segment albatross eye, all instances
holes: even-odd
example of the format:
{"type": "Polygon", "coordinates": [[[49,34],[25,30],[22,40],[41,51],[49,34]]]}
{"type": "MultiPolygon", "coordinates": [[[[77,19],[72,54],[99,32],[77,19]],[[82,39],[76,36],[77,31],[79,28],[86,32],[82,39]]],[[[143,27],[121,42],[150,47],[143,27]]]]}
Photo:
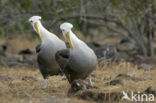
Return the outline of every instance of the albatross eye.
{"type": "Polygon", "coordinates": [[[31,19],[30,23],[34,23],[33,22],[31,19]]]}

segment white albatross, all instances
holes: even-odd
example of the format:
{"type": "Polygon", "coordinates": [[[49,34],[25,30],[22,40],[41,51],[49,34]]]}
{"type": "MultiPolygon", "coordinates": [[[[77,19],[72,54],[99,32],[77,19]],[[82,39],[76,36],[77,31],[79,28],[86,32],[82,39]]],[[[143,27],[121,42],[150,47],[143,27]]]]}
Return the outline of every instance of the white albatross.
{"type": "MultiPolygon", "coordinates": [[[[60,66],[62,71],[64,72],[70,84],[71,83],[75,80],[82,79],[83,79],[87,78],[92,71],[96,68],[97,62],[97,57],[92,49],[89,47],[72,32],[73,25],[69,23],[65,23],[61,24],[60,28],[63,34],[63,35],[68,42],[70,46],[70,49],[66,49],[58,51],[56,54],[56,60],[60,66]]],[[[92,85],[91,79],[89,79],[89,85],[93,86],[92,85]]]]}
{"type": "Polygon", "coordinates": [[[37,60],[39,67],[41,73],[44,79],[44,88],[48,87],[47,86],[47,78],[50,76],[57,75],[59,72],[60,68],[58,64],[55,59],[55,55],[57,51],[61,50],[66,48],[66,46],[64,42],[65,41],[60,40],[57,36],[50,32],[45,28],[43,26],[41,23],[41,17],[39,16],[32,16],[29,20],[29,21],[32,25],[34,30],[38,33],[41,39],[41,44],[36,48],[37,50],[37,60]]]}

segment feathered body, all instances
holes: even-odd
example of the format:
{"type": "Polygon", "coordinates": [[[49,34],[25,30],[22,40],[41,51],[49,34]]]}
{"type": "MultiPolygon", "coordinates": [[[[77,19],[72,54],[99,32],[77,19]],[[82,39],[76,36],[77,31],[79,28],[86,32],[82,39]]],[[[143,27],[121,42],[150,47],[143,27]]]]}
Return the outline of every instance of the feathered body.
{"type": "Polygon", "coordinates": [[[61,50],[66,48],[65,43],[56,36],[48,31],[39,23],[40,33],[41,33],[42,41],[39,47],[39,51],[37,55],[37,61],[39,65],[40,70],[42,74],[45,79],[49,76],[55,75],[58,74],[58,73],[60,69],[59,65],[58,64],[55,59],[55,55],[57,51],[61,50]]]}
{"type": "Polygon", "coordinates": [[[55,75],[59,73],[60,68],[58,64],[55,59],[55,55],[57,51],[61,50],[66,48],[66,46],[64,42],[57,37],[57,36],[50,32],[46,29],[45,29],[41,23],[41,17],[39,16],[32,16],[29,20],[30,23],[32,24],[33,28],[38,34],[41,40],[41,42],[36,48],[37,56],[37,60],[41,74],[43,75],[44,81],[44,85],[46,89],[46,82],[47,84],[46,80],[48,77],[49,76],[55,75]]]}
{"type": "Polygon", "coordinates": [[[80,79],[84,79],[96,68],[97,62],[97,58],[93,50],[87,46],[84,42],[77,38],[75,34],[71,31],[70,32],[70,37],[72,42],[74,46],[74,50],[70,49],[72,48],[63,50],[57,52],[56,55],[56,59],[59,64],[60,65],[62,70],[65,74],[68,79],[68,80],[70,83],[75,80],[80,79]]]}

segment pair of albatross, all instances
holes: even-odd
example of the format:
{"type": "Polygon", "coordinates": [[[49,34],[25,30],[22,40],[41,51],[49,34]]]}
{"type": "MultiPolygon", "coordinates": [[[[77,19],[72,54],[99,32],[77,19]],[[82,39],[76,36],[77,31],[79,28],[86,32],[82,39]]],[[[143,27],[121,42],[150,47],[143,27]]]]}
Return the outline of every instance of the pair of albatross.
{"type": "MultiPolygon", "coordinates": [[[[70,48],[66,48],[66,47],[65,43],[52,33],[51,33],[46,29],[42,26],[41,21],[41,17],[39,16],[34,16],[30,18],[29,21],[32,25],[34,30],[38,33],[41,39],[41,43],[37,48],[37,63],[38,61],[40,71],[44,79],[44,88],[48,87],[47,86],[47,79],[50,75],[51,76],[58,74],[60,70],[65,74],[67,79],[68,79],[69,83],[73,83],[71,82],[78,79],[83,79],[87,78],[90,73],[96,68],[97,60],[97,58],[93,50],[90,48],[73,33],[71,29],[73,28],[73,25],[69,23],[65,23],[61,24],[60,28],[62,32],[64,37],[68,42],[70,46],[70,48]]],[[[92,87],[92,83],[90,79],[87,80],[89,80],[89,83],[92,87]]]]}

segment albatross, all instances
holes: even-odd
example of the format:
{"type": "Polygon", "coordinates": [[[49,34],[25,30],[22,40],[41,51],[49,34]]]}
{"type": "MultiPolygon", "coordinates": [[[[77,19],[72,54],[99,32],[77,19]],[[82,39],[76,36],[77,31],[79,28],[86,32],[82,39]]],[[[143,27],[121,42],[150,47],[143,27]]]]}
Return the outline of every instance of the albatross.
{"type": "Polygon", "coordinates": [[[55,55],[57,51],[61,50],[66,48],[66,46],[64,42],[65,41],[60,40],[56,35],[50,32],[45,28],[43,26],[41,23],[41,17],[39,16],[32,16],[29,20],[29,21],[32,25],[33,28],[38,34],[41,39],[41,42],[39,46],[38,45],[36,49],[37,53],[37,60],[39,67],[41,73],[44,79],[44,88],[48,87],[47,86],[47,78],[50,76],[57,75],[60,69],[60,67],[56,61],[55,59],[55,55]]]}
{"type": "MultiPolygon", "coordinates": [[[[62,70],[69,82],[71,84],[74,80],[83,79],[87,78],[92,71],[96,68],[97,62],[97,57],[94,52],[90,47],[88,47],[86,43],[85,43],[76,36],[72,31],[73,25],[69,23],[64,23],[60,25],[60,28],[65,39],[66,40],[67,40],[70,46],[70,48],[58,51],[56,54],[56,60],[60,66],[62,70]]],[[[90,78],[88,78],[88,82],[91,87],[92,85],[92,83],[90,78]]]]}

